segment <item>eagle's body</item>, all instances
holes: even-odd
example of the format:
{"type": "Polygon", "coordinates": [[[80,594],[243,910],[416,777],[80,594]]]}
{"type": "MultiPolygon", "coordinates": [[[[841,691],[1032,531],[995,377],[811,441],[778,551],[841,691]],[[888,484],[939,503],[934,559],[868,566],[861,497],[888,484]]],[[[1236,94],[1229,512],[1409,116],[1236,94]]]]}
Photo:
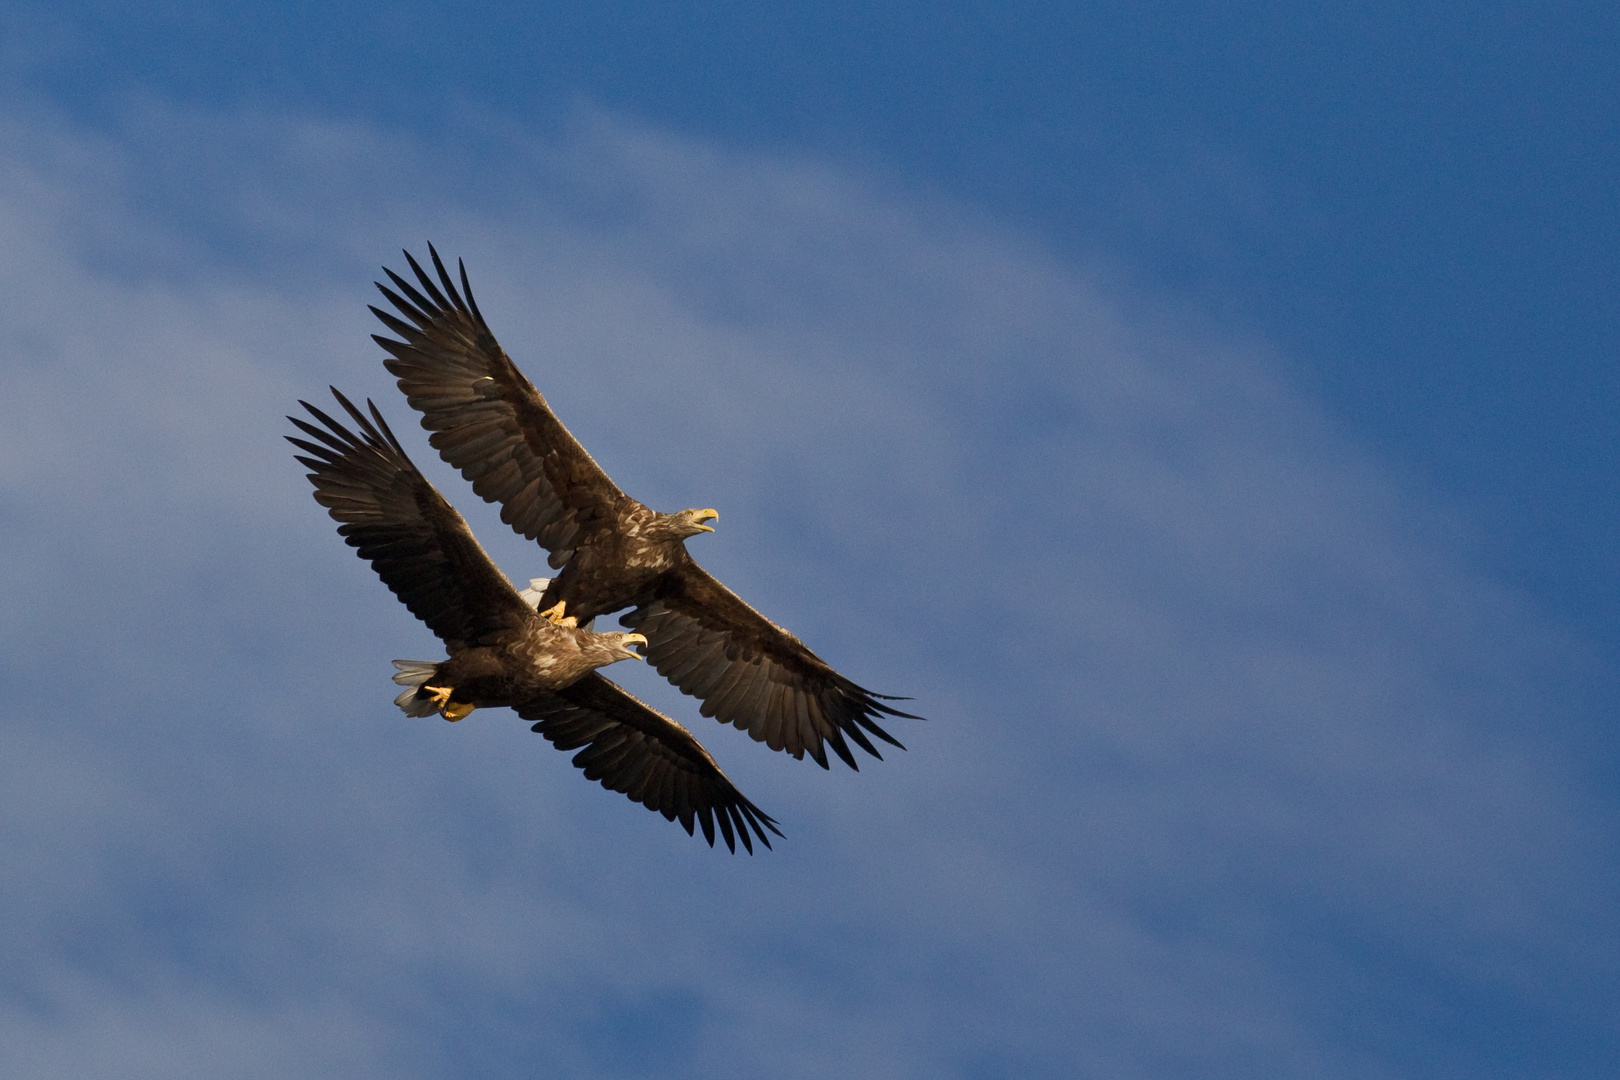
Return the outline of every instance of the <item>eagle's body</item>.
{"type": "Polygon", "coordinates": [[[706,528],[692,520],[699,515],[718,516],[711,511],[687,511],[682,514],[661,514],[627,497],[615,502],[605,520],[581,535],[572,556],[546,589],[539,606],[542,611],[563,603],[567,615],[583,622],[633,605],[655,591],[659,579],[691,560],[683,540],[706,528]]]}
{"type": "Polygon", "coordinates": [[[425,685],[451,687],[453,701],[480,707],[500,707],[531,698],[538,694],[565,689],[598,668],[638,655],[629,648],[615,643],[626,635],[602,634],[556,624],[537,614],[534,619],[499,644],[459,649],[438,665],[425,685]]]}
{"type": "Polygon", "coordinates": [[[620,623],[647,636],[647,661],[684,692],[702,699],[701,713],[734,725],[772,748],[828,766],[827,745],[853,769],[857,766],[846,740],[879,757],[870,737],[901,746],[876,720],[882,715],[912,718],[839,673],[790,633],[769,620],[701,568],[685,549],[684,539],[713,530],[702,523],[719,516],[711,509],[659,514],[623,493],[575,439],[499,345],[474,303],[463,266],[459,291],[434,251],[437,282],[406,252],[420,288],[386,270],[398,291],[378,285],[402,318],[372,307],[379,319],[403,340],[373,336],[390,355],[386,362],[444,460],[458,469],[484,500],[500,503],[502,520],[549,551],[548,564],[561,572],[546,585],[539,610],[584,621],[623,609],[620,623]]]}

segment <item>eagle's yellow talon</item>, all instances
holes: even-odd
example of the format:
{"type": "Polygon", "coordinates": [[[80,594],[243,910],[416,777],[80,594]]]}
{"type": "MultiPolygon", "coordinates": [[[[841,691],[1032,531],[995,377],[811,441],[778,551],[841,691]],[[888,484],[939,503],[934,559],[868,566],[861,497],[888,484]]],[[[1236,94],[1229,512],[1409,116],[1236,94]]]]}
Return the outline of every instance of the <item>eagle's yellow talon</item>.
{"type": "Polygon", "coordinates": [[[448,687],[423,686],[423,689],[429,692],[430,699],[434,702],[440,713],[447,721],[454,722],[463,718],[475,710],[475,705],[468,703],[455,703],[451,701],[452,689],[448,687]]]}
{"type": "Polygon", "coordinates": [[[572,616],[564,617],[566,601],[559,601],[555,606],[539,613],[554,624],[561,627],[574,628],[578,625],[577,618],[572,616]]]}

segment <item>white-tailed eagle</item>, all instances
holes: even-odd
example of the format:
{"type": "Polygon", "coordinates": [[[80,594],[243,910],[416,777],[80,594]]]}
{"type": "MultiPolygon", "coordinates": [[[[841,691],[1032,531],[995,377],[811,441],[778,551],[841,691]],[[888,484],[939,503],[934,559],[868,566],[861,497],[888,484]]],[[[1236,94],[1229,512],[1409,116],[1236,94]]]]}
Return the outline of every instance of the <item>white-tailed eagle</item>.
{"type": "Polygon", "coordinates": [[[502,520],[549,551],[549,565],[561,572],[546,584],[539,608],[585,620],[626,608],[621,624],[646,636],[648,661],[681,690],[702,700],[701,713],[740,728],[772,748],[828,766],[827,745],[851,768],[858,767],[846,740],[881,758],[870,737],[902,747],[876,720],[880,715],[917,718],[883,703],[894,698],[866,690],[835,670],[792,634],[771,622],[700,567],[685,550],[684,539],[713,529],[704,523],[719,517],[712,508],[661,514],[624,495],[564,426],[496,341],[474,301],[463,264],[458,289],[430,244],[437,282],[406,252],[420,289],[385,267],[395,287],[377,286],[399,314],[370,309],[400,340],[373,335],[390,356],[384,362],[431,435],[430,443],[487,501],[500,503],[502,520]]]}
{"type": "Polygon", "coordinates": [[[358,427],[359,435],[309,403],[300,402],[319,424],[288,417],[309,439],[287,436],[304,453],[296,458],[309,469],[315,498],[340,523],[338,531],[371,564],[386,585],[444,643],[449,658],[440,662],[395,661],[395,681],[408,688],[395,701],[407,714],[459,720],[475,708],[509,706],[559,749],[579,751],[572,760],[587,776],[682,825],[690,835],[698,824],[712,847],[716,826],[732,852],[738,837],[751,854],[750,832],[769,848],[766,830],[781,835],[774,821],[742,795],[688,730],[635,698],[593,670],[623,659],[642,658],[631,646],[648,642],[642,633],[596,633],[560,616],[544,617],[528,604],[487,556],[460,515],[418,471],[371,402],[369,418],[333,388],[333,394],[358,427]]]}

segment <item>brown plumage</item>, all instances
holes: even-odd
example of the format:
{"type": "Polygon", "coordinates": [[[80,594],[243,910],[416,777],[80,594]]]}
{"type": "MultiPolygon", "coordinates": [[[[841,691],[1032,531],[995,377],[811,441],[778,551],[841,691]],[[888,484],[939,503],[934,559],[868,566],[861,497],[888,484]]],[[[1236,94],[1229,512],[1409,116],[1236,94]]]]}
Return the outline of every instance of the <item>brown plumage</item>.
{"type": "Polygon", "coordinates": [[[880,714],[915,719],[840,674],[791,634],[763,616],[701,568],[685,550],[684,539],[709,529],[713,509],[660,514],[623,494],[570,433],[499,345],[478,310],[462,265],[459,291],[430,245],[437,282],[406,252],[420,289],[385,268],[396,289],[377,286],[404,319],[374,307],[375,315],[402,340],[373,336],[390,355],[386,362],[444,460],[461,471],[485,500],[502,504],[502,520],[549,551],[549,564],[561,573],[546,586],[539,608],[560,604],[581,621],[628,607],[620,622],[648,637],[648,662],[684,692],[702,699],[701,713],[735,725],[775,749],[828,766],[826,744],[853,769],[858,767],[845,739],[881,758],[868,734],[898,747],[902,745],[875,721],[880,714]]]}
{"type": "Polygon", "coordinates": [[[395,681],[408,687],[395,701],[409,716],[439,714],[456,721],[476,707],[509,706],[561,750],[579,749],[573,760],[592,779],[682,824],[690,835],[698,824],[712,847],[716,825],[733,852],[737,836],[752,853],[750,831],[769,847],[765,829],[780,834],[773,821],[740,793],[689,731],[594,672],[598,667],[640,655],[630,646],[647,640],[638,633],[599,633],[546,619],[527,604],[486,555],[464,521],[413,465],[373,404],[370,419],[333,388],[333,394],[358,427],[358,435],[307,402],[300,402],[320,425],[289,417],[311,440],[288,436],[304,454],[296,458],[309,469],[316,499],[340,524],[338,532],[368,561],[391,591],[440,638],[450,656],[439,663],[396,661],[395,681]]]}

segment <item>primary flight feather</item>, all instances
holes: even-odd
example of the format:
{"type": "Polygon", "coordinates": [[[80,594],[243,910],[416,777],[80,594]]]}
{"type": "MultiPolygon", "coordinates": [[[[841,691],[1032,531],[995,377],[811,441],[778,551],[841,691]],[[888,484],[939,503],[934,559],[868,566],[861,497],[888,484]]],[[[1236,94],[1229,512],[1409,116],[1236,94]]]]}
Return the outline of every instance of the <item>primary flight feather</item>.
{"type": "Polygon", "coordinates": [[[437,281],[406,251],[417,285],[384,268],[394,287],[377,285],[397,313],[370,308],[398,338],[373,337],[390,355],[385,361],[443,459],[460,471],[486,501],[501,503],[502,520],[546,549],[557,576],[546,584],[538,607],[584,621],[628,607],[620,623],[646,636],[648,662],[684,692],[702,699],[701,713],[747,731],[756,739],[801,759],[806,753],[826,769],[828,745],[850,768],[858,768],[848,741],[881,758],[871,738],[901,746],[877,721],[880,714],[917,720],[840,674],[791,634],[770,621],[702,569],[685,550],[684,539],[713,529],[704,523],[719,517],[711,508],[659,514],[623,493],[563,425],[497,342],[476,305],[462,264],[459,290],[430,244],[437,281]]]}

